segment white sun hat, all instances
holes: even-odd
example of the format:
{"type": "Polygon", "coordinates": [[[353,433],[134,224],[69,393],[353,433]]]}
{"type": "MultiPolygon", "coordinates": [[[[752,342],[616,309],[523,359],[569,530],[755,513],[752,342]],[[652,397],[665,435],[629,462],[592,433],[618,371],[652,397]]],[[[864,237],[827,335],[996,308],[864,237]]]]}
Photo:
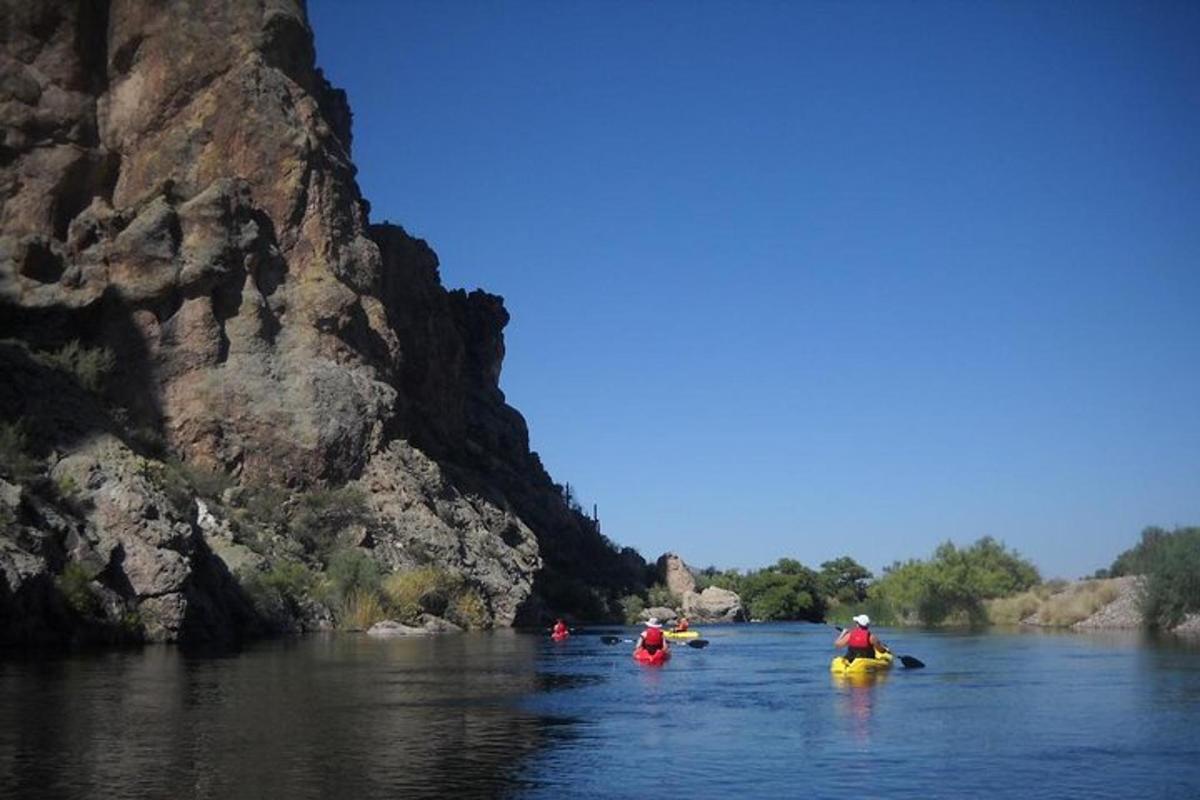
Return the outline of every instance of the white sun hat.
{"type": "Polygon", "coordinates": [[[661,622],[655,617],[651,617],[646,623],[647,627],[654,628],[661,628],[662,626],[661,622]]]}
{"type": "Polygon", "coordinates": [[[868,615],[864,614],[861,614],[853,617],[853,621],[862,627],[868,627],[870,624],[870,619],[868,615]]]}

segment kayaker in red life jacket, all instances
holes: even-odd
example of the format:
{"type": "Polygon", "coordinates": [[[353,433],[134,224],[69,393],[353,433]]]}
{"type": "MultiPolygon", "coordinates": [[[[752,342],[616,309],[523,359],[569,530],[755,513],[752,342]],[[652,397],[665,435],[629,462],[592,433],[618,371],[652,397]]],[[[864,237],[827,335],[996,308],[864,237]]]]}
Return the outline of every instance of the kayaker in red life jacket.
{"type": "Polygon", "coordinates": [[[552,631],[553,635],[560,636],[567,635],[569,631],[563,619],[559,618],[554,625],[552,631]]]}
{"type": "Polygon", "coordinates": [[[669,650],[667,643],[662,630],[662,625],[657,618],[652,617],[646,623],[646,628],[639,636],[635,645],[635,650],[643,649],[652,654],[660,649],[669,650]]]}
{"type": "Polygon", "coordinates": [[[687,631],[689,627],[689,623],[687,618],[680,618],[677,622],[674,628],[675,632],[683,632],[687,631]]]}
{"type": "Polygon", "coordinates": [[[869,630],[870,620],[866,613],[852,617],[856,627],[852,629],[843,630],[834,643],[835,648],[847,647],[846,659],[851,662],[856,658],[875,658],[876,651],[883,652],[890,652],[886,646],[869,630]]]}

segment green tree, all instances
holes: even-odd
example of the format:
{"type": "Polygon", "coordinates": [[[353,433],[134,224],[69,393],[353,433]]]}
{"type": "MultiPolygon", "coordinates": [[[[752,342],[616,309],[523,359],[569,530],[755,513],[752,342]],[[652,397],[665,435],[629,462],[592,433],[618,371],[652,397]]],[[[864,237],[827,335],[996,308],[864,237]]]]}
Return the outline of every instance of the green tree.
{"type": "Polygon", "coordinates": [[[866,598],[868,582],[873,578],[872,573],[848,555],[821,564],[820,577],[824,594],[846,604],[860,602],[866,598]]]}
{"type": "Polygon", "coordinates": [[[1030,562],[991,537],[983,537],[967,548],[959,548],[949,541],[939,545],[930,561],[912,560],[885,568],[883,577],[870,587],[868,597],[876,608],[887,609],[880,615],[901,620],[915,620],[928,624],[938,624],[954,617],[978,624],[986,620],[983,601],[1024,591],[1040,581],[1038,571],[1030,562]]]}

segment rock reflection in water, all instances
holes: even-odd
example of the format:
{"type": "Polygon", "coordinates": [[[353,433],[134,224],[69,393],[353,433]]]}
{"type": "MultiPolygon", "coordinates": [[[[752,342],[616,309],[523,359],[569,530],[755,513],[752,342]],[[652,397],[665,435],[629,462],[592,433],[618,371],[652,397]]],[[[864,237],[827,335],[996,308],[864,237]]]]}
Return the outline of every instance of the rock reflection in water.
{"type": "Polygon", "coordinates": [[[496,634],[378,641],[352,636],[334,636],[267,644],[227,658],[193,658],[167,647],[39,662],[0,661],[0,797],[397,797],[494,796],[514,787],[515,767],[545,736],[543,721],[514,707],[517,696],[542,688],[535,663],[539,641],[502,631],[496,634]]]}

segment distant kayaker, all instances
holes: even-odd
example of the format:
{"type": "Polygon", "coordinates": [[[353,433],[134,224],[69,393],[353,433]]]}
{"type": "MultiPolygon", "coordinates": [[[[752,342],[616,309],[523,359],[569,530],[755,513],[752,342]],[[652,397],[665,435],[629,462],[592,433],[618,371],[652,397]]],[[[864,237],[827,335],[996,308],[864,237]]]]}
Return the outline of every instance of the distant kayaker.
{"type": "Polygon", "coordinates": [[[662,629],[662,625],[657,618],[651,617],[646,623],[646,628],[639,636],[635,645],[635,652],[640,649],[644,649],[648,654],[653,654],[659,650],[669,650],[662,629]]]}
{"type": "Polygon", "coordinates": [[[862,614],[852,617],[856,628],[843,630],[834,643],[835,648],[847,647],[846,659],[851,662],[856,658],[874,658],[877,652],[890,652],[886,646],[869,630],[870,620],[867,614],[862,614]]]}
{"type": "Polygon", "coordinates": [[[561,638],[569,635],[569,630],[563,619],[559,618],[554,625],[552,631],[552,635],[557,638],[561,638]]]}
{"type": "Polygon", "coordinates": [[[687,618],[680,618],[676,624],[674,629],[676,633],[686,632],[689,627],[689,623],[687,618]]]}

